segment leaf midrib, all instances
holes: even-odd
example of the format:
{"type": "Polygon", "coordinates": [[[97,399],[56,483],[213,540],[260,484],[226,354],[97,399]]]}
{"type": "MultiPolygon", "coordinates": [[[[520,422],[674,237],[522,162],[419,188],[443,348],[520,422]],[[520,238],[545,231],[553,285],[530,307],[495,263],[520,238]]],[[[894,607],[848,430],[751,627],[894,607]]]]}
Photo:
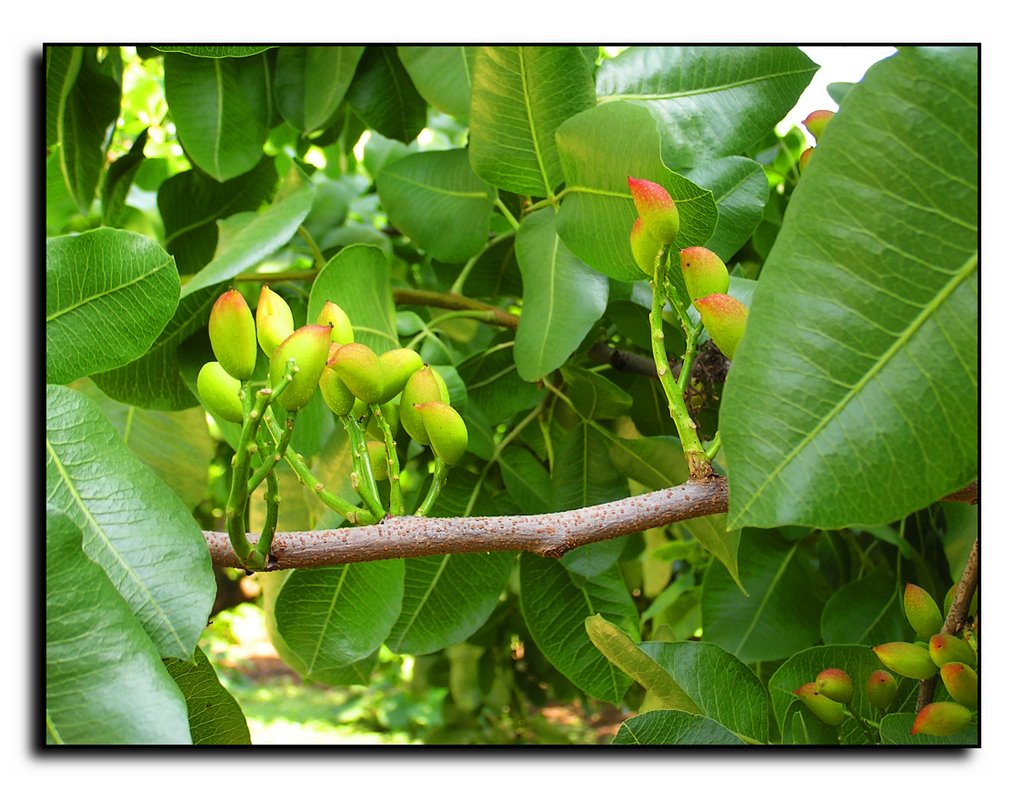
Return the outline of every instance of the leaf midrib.
{"type": "Polygon", "coordinates": [[[124,289],[135,285],[157,274],[162,270],[173,264],[173,260],[169,256],[164,263],[157,267],[146,271],[131,280],[125,281],[106,291],[96,293],[47,315],[46,322],[59,318],[96,300],[105,298],[115,294],[124,289]]]}
{"type": "Polygon", "coordinates": [[[803,69],[775,72],[719,85],[664,93],[625,93],[607,94],[597,97],[598,103],[613,101],[663,101],[715,93],[730,90],[765,81],[811,73],[815,73],[818,69],[808,68],[803,69]]]}

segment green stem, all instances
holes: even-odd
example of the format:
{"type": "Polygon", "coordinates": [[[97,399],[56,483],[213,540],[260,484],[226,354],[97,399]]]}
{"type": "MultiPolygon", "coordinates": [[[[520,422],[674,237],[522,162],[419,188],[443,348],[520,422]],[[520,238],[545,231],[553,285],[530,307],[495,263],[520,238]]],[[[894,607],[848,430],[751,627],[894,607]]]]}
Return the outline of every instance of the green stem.
{"type": "Polygon", "coordinates": [[[293,430],[297,413],[294,411],[286,413],[285,428],[281,433],[273,453],[269,455],[249,478],[248,488],[250,495],[268,475],[273,471],[275,467],[283,458],[288,447],[293,430]]]}
{"type": "Polygon", "coordinates": [[[248,484],[250,468],[253,454],[257,451],[256,434],[261,420],[270,402],[271,390],[263,389],[257,393],[255,403],[251,410],[246,411],[237,448],[232,460],[232,480],[225,511],[225,519],[231,545],[241,565],[248,570],[259,570],[265,567],[266,561],[248,541],[244,519],[245,508],[249,494],[248,484]]]}
{"type": "MultiPolygon", "coordinates": [[[[292,448],[288,447],[285,452],[285,460],[303,483],[329,508],[345,517],[352,524],[372,524],[379,521],[379,516],[375,516],[369,511],[325,490],[324,484],[315,477],[298,454],[292,448]]],[[[268,415],[264,422],[275,441],[280,439],[281,430],[268,415]]]]}
{"type": "Polygon", "coordinates": [[[721,449],[721,439],[720,432],[716,432],[714,437],[705,449],[705,453],[709,461],[713,459],[721,449]]]}
{"type": "Polygon", "coordinates": [[[516,232],[512,230],[497,235],[490,239],[482,251],[468,260],[449,290],[451,294],[461,295],[465,282],[472,270],[483,255],[498,243],[511,236],[516,232]]]}
{"type": "Polygon", "coordinates": [[[427,516],[444,486],[449,470],[449,466],[442,460],[435,457],[435,465],[433,478],[429,489],[422,503],[415,512],[415,516],[427,516]]]}
{"type": "Polygon", "coordinates": [[[688,465],[690,478],[700,480],[708,477],[712,474],[712,470],[696,432],[696,427],[689,415],[679,387],[672,374],[665,349],[662,311],[665,303],[664,284],[666,278],[665,265],[660,254],[655,261],[655,273],[653,279],[653,299],[650,317],[652,348],[656,371],[668,401],[670,414],[677,429],[688,465]]]}
{"type": "Polygon", "coordinates": [[[264,557],[269,558],[270,550],[277,527],[280,503],[281,501],[278,477],[272,464],[266,478],[267,486],[265,497],[266,505],[266,515],[262,531],[255,550],[264,557]]]}
{"type": "Polygon", "coordinates": [[[305,227],[300,224],[298,232],[310,248],[316,265],[317,270],[323,269],[327,263],[322,252],[311,235],[305,227]]]}
{"type": "Polygon", "coordinates": [[[498,318],[496,312],[492,310],[468,310],[454,310],[433,319],[425,324],[423,329],[405,345],[409,348],[413,348],[421,342],[425,337],[437,337],[431,330],[438,325],[453,319],[465,318],[476,319],[482,322],[492,324],[498,323],[498,318]]]}
{"type": "Polygon", "coordinates": [[[518,230],[520,224],[518,220],[513,216],[499,196],[495,200],[495,204],[508,221],[514,230],[518,230]]]}
{"type": "Polygon", "coordinates": [[[404,505],[400,482],[400,468],[396,445],[389,425],[378,404],[372,404],[371,408],[383,436],[386,454],[386,460],[390,490],[389,513],[393,515],[404,515],[404,505]]]}
{"type": "Polygon", "coordinates": [[[362,427],[354,416],[350,414],[340,418],[349,435],[354,466],[354,488],[363,500],[365,506],[373,516],[373,521],[378,522],[385,514],[374,477],[364,434],[362,427]]]}

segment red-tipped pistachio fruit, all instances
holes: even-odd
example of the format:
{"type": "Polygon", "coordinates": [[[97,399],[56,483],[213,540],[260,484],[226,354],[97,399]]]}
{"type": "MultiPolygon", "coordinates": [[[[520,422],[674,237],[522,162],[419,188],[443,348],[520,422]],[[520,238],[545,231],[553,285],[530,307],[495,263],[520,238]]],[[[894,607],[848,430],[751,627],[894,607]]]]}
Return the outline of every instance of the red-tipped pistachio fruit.
{"type": "Polygon", "coordinates": [[[969,665],[958,662],[950,662],[942,666],[940,673],[945,687],[954,701],[973,709],[978,708],[979,696],[979,680],[976,671],[969,665]]]}
{"type": "Polygon", "coordinates": [[[888,672],[884,670],[876,670],[868,678],[866,690],[868,699],[871,704],[882,711],[887,710],[894,700],[898,690],[898,684],[895,678],[888,672]]]}
{"type": "Polygon", "coordinates": [[[724,294],[728,292],[729,284],[729,273],[725,264],[719,256],[706,247],[693,246],[680,251],[680,261],[682,273],[687,292],[691,300],[694,301],[715,293],[724,294]]]}
{"type": "Polygon", "coordinates": [[[645,230],[661,245],[671,244],[675,239],[679,231],[679,214],[672,197],[664,187],[652,181],[628,177],[628,183],[639,217],[643,220],[645,230]]]}
{"type": "Polygon", "coordinates": [[[332,326],[331,339],[333,343],[346,344],[354,341],[354,332],[349,318],[341,307],[330,301],[326,301],[317,318],[316,324],[332,326]]]}
{"type": "Polygon", "coordinates": [[[806,168],[812,156],[815,147],[808,147],[800,154],[798,162],[799,170],[802,173],[806,168]]]}
{"type": "Polygon", "coordinates": [[[926,590],[916,585],[908,583],[905,589],[904,598],[904,610],[909,623],[919,638],[926,641],[932,636],[940,632],[943,625],[943,617],[937,604],[926,590]]]}
{"type": "Polygon", "coordinates": [[[320,378],[326,364],[331,344],[330,337],[331,327],[321,325],[306,325],[295,331],[278,346],[271,358],[269,372],[269,384],[274,387],[283,380],[287,372],[287,361],[293,358],[298,368],[291,381],[284,389],[278,398],[278,402],[286,411],[295,411],[306,405],[317,390],[320,378]]]}
{"type": "Polygon", "coordinates": [[[817,110],[810,113],[802,122],[805,127],[819,144],[828,124],[835,115],[834,111],[822,110],[817,110]]]}
{"type": "Polygon", "coordinates": [[[942,736],[953,734],[961,730],[971,723],[973,714],[971,710],[959,703],[946,701],[932,703],[923,707],[916,717],[911,729],[911,734],[942,736]]]}
{"type": "Polygon", "coordinates": [[[634,260],[640,269],[649,276],[654,276],[656,259],[664,246],[656,238],[646,231],[643,218],[638,217],[634,224],[630,234],[630,244],[634,260]]]}
{"type": "Polygon", "coordinates": [[[928,649],[930,657],[935,664],[940,667],[951,662],[961,662],[973,666],[977,665],[977,658],[971,646],[964,640],[954,635],[941,633],[933,635],[929,640],[928,649]]]}
{"type": "Polygon", "coordinates": [[[258,341],[261,349],[270,358],[279,345],[294,332],[294,319],[290,308],[283,298],[264,285],[257,303],[255,323],[258,341]]]}
{"type": "Polygon", "coordinates": [[[368,404],[375,404],[387,399],[383,399],[385,378],[380,359],[372,349],[360,343],[349,343],[336,346],[331,353],[328,364],[335,373],[339,375],[356,398],[368,404]]]}
{"type": "Polygon", "coordinates": [[[872,649],[881,662],[890,670],[899,675],[915,679],[922,680],[929,678],[937,674],[939,669],[932,660],[927,649],[922,646],[905,642],[892,642],[876,646],[872,649]]]}
{"type": "Polygon", "coordinates": [[[846,672],[838,668],[830,668],[820,672],[817,676],[815,682],[817,691],[829,699],[844,704],[849,704],[852,700],[854,690],[852,680],[846,672]]]}
{"type": "Polygon", "coordinates": [[[435,401],[417,405],[413,408],[420,412],[429,443],[436,457],[449,466],[455,465],[465,452],[468,442],[468,434],[466,425],[456,410],[447,404],[435,401]]]}
{"type": "Polygon", "coordinates": [[[738,300],[726,294],[716,293],[693,301],[693,303],[701,315],[704,326],[712,340],[727,358],[733,359],[746,327],[748,312],[746,307],[738,300]]]}
{"type": "Polygon", "coordinates": [[[214,355],[226,371],[233,377],[240,380],[248,380],[252,375],[255,366],[257,345],[255,323],[251,312],[244,298],[237,289],[231,288],[218,298],[211,311],[209,325],[209,334],[214,355]]]}
{"type": "Polygon", "coordinates": [[[226,421],[239,424],[243,423],[243,411],[240,396],[241,382],[229,374],[219,362],[213,361],[204,364],[197,377],[197,387],[201,401],[210,412],[226,421]]]}
{"type": "Polygon", "coordinates": [[[431,366],[424,366],[410,376],[402,392],[400,407],[400,419],[405,430],[414,441],[425,446],[430,442],[424,427],[421,413],[415,409],[415,405],[432,402],[439,402],[450,404],[449,392],[443,378],[431,366]]]}
{"type": "Polygon", "coordinates": [[[815,682],[808,682],[793,692],[801,699],[810,711],[824,723],[831,726],[838,726],[846,719],[846,712],[842,703],[832,700],[817,691],[815,682]]]}
{"type": "Polygon", "coordinates": [[[406,348],[398,348],[386,352],[380,355],[380,361],[384,379],[382,401],[390,401],[402,391],[411,375],[423,367],[423,361],[419,354],[414,350],[406,348]]]}

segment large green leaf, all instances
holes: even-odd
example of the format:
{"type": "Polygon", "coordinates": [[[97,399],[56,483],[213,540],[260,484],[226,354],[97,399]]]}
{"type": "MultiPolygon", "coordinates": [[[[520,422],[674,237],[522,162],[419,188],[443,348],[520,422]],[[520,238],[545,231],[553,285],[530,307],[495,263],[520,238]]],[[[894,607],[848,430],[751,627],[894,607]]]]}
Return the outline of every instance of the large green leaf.
{"type": "Polygon", "coordinates": [[[595,94],[590,68],[578,47],[563,46],[505,47],[479,47],[474,58],[470,108],[470,160],[474,170],[486,181],[502,189],[518,194],[551,197],[563,180],[562,168],[555,142],[555,131],[565,120],[595,104],[595,94]]]}
{"type": "Polygon", "coordinates": [[[153,49],[166,53],[180,53],[199,58],[244,58],[264,52],[272,48],[271,46],[255,45],[233,46],[187,46],[153,45],[153,49]]]}
{"type": "Polygon", "coordinates": [[[570,573],[560,562],[524,553],[520,559],[520,600],[524,619],[531,636],[550,663],[587,694],[602,700],[620,703],[632,680],[608,661],[591,641],[586,631],[586,619],[599,613],[635,639],[640,635],[637,613],[618,566],[613,567],[600,576],[584,577],[570,573]]]}
{"type": "Polygon", "coordinates": [[[163,656],[190,659],[213,603],[215,588],[209,551],[191,512],[150,469],[129,452],[114,428],[87,396],[61,386],[47,385],[46,476],[47,507],[63,512],[80,528],[85,555],[102,567],[163,656]]]}
{"type": "Polygon", "coordinates": [[[330,684],[335,683],[333,675],[374,652],[388,636],[400,612],[403,586],[404,562],[399,559],[315,569],[301,569],[291,573],[277,594],[274,610],[277,631],[301,666],[297,669],[308,679],[330,684]]]}
{"type": "Polygon", "coordinates": [[[48,509],[46,523],[46,717],[48,742],[70,744],[117,744],[190,743],[187,709],[182,694],[163,667],[158,652],[105,573],[82,552],[82,533],[66,514],[48,509]]]}
{"type": "Polygon", "coordinates": [[[331,259],[318,275],[311,288],[307,322],[314,322],[326,301],[332,301],[343,309],[351,321],[355,335],[355,340],[381,353],[399,346],[394,301],[390,286],[390,268],[384,253],[376,246],[356,244],[344,248],[331,259]]]}
{"type": "Polygon", "coordinates": [[[360,46],[285,46],[278,49],[274,74],[274,96],[277,107],[287,122],[305,136],[325,127],[337,113],[351,82],[364,48],[360,46]]]}
{"type": "Polygon", "coordinates": [[[118,367],[141,356],[159,335],[174,313],[178,303],[178,275],[172,258],[153,240],[130,231],[102,228],[76,235],[51,238],[46,244],[46,375],[48,383],[67,383],[77,378],[118,367]]]}
{"type": "Polygon", "coordinates": [[[886,715],[881,719],[879,732],[883,745],[926,745],[951,746],[980,746],[979,723],[972,723],[960,731],[944,736],[930,736],[922,734],[911,735],[910,731],[916,716],[913,712],[902,712],[886,715]]]}
{"type": "Polygon", "coordinates": [[[613,103],[598,106],[574,116],[558,129],[556,137],[566,183],[565,195],[557,217],[558,234],[567,246],[587,264],[617,280],[640,280],[646,277],[633,261],[629,235],[637,217],[635,205],[628,187],[628,177],[653,181],[663,186],[672,196],[680,215],[680,232],[669,256],[675,256],[675,248],[701,244],[711,237],[717,221],[717,210],[712,193],[668,169],[662,162],[660,137],[655,120],[645,108],[623,103],[613,103]]]}
{"type": "Polygon", "coordinates": [[[470,403],[478,407],[490,426],[512,418],[521,410],[534,407],[543,398],[544,392],[518,376],[513,356],[513,350],[507,344],[499,344],[470,357],[459,364],[458,371],[465,384],[470,403]]]}
{"type": "Polygon", "coordinates": [[[364,51],[346,97],[348,103],[363,122],[371,129],[390,139],[408,143],[414,140],[426,125],[426,105],[402,64],[394,46],[367,46],[364,51]]]}
{"type": "Polygon", "coordinates": [[[138,135],[129,152],[110,164],[103,182],[101,197],[103,224],[109,226],[122,225],[130,207],[126,206],[127,197],[139,169],[146,160],[144,151],[149,135],[147,127],[138,135]]]}
{"type": "Polygon", "coordinates": [[[821,626],[822,639],[826,643],[843,643],[877,645],[888,642],[913,639],[911,630],[903,614],[901,592],[891,571],[882,564],[871,572],[837,590],[828,600],[822,613],[821,626]]]}
{"type": "Polygon", "coordinates": [[[518,507],[521,514],[537,514],[552,511],[551,500],[552,481],[548,469],[531,451],[520,445],[510,445],[504,449],[498,459],[505,488],[518,507]]]}
{"type": "Polygon", "coordinates": [[[673,710],[655,710],[631,717],[623,722],[611,743],[615,745],[679,745],[700,746],[723,745],[743,745],[742,741],[726,728],[712,719],[706,717],[673,710]]]}
{"type": "Polygon", "coordinates": [[[297,165],[293,164],[284,179],[271,205],[265,211],[237,213],[219,222],[219,238],[214,258],[182,287],[181,295],[184,297],[206,287],[222,283],[258,263],[289,241],[295,233],[312,206],[315,190],[311,181],[297,165]]]}
{"type": "Polygon", "coordinates": [[[254,211],[273,197],[279,179],[272,157],[264,157],[253,170],[222,183],[196,169],[186,170],[162,182],[159,188],[157,202],[164,227],[164,246],[174,257],[180,274],[195,274],[212,259],[217,248],[218,232],[216,221],[240,212],[254,211]]]}
{"type": "Polygon", "coordinates": [[[978,178],[977,49],[910,49],[874,66],[845,100],[792,197],[781,232],[764,267],[744,339],[726,383],[721,410],[721,435],[730,463],[730,527],[794,524],[824,527],[892,522],[969,483],[978,473],[978,178]]]}
{"type": "Polygon", "coordinates": [[[219,181],[226,181],[253,169],[263,156],[263,145],[267,136],[270,76],[266,54],[257,54],[249,57],[205,58],[168,52],[164,57],[164,76],[166,100],[175,124],[177,136],[190,159],[201,169],[219,181]]]}
{"type": "Polygon", "coordinates": [[[119,401],[146,409],[174,411],[196,406],[198,401],[194,392],[194,376],[198,374],[198,365],[190,383],[186,383],[179,362],[179,349],[188,338],[207,325],[211,309],[221,292],[218,288],[212,287],[182,298],[173,316],[147,352],[140,358],[124,366],[92,376],[93,381],[109,396],[119,401]]]}
{"type": "Polygon", "coordinates": [[[687,173],[687,178],[702,187],[711,191],[717,204],[719,219],[713,235],[703,244],[727,262],[746,243],[762,220],[765,206],[769,197],[769,184],[763,165],[744,157],[734,156],[709,161],[687,173]]]}
{"type": "Polygon", "coordinates": [[[449,115],[464,119],[469,118],[473,58],[476,48],[472,46],[399,46],[396,52],[420,94],[436,108],[449,115]]]}
{"type": "Polygon", "coordinates": [[[523,282],[523,307],[514,347],[514,357],[519,375],[527,381],[538,380],[559,367],[573,354],[593,325],[604,314],[608,296],[608,280],[580,260],[562,243],[556,231],[554,211],[546,208],[527,216],[516,234],[515,251],[523,282]]]}
{"type": "Polygon", "coordinates": [[[44,53],[46,94],[46,145],[48,150],[59,142],[67,98],[73,87],[81,66],[83,47],[47,46],[44,53]]]}
{"type": "Polygon", "coordinates": [[[87,47],[79,54],[73,51],[67,58],[60,54],[50,61],[55,73],[47,75],[48,89],[59,90],[55,123],[61,168],[69,191],[84,214],[92,204],[106,163],[106,153],[110,138],[107,130],[117,119],[120,111],[121,87],[104,69],[97,59],[97,47],[87,47]],[[68,91],[68,82],[73,79],[73,83],[68,91]]]}
{"type": "Polygon", "coordinates": [[[215,670],[202,650],[197,647],[192,662],[175,659],[165,661],[165,667],[183,694],[188,708],[189,725],[193,744],[250,744],[251,740],[247,721],[238,703],[222,685],[215,670]]]}
{"type": "Polygon", "coordinates": [[[624,632],[598,614],[586,619],[586,628],[591,641],[612,663],[636,680],[649,693],[644,704],[645,708],[674,709],[700,715],[703,711],[683,690],[666,670],[646,653],[624,632]]]}
{"type": "Polygon", "coordinates": [[[669,673],[674,680],[700,709],[702,713],[722,724],[744,740],[763,744],[768,742],[771,716],[768,692],[752,670],[735,656],[710,642],[685,641],[681,642],[644,642],[639,647],[669,673]]]}
{"type": "Polygon", "coordinates": [[[692,167],[710,158],[740,153],[769,133],[794,105],[819,67],[796,47],[741,46],[715,47],[632,47],[600,65],[597,76],[599,102],[628,101],[646,106],[656,118],[663,137],[665,162],[674,169],[692,167]]]}
{"type": "Polygon", "coordinates": [[[496,191],[472,171],[466,149],[415,153],[391,163],[380,171],[376,180],[382,207],[391,222],[415,244],[442,262],[457,263],[465,261],[482,250],[487,240],[496,191]]]}
{"type": "Polygon", "coordinates": [[[740,546],[738,562],[744,587],[749,595],[745,595],[729,577],[721,563],[712,563],[704,578],[701,601],[704,618],[704,639],[721,647],[746,662],[778,659],[820,641],[819,622],[825,602],[820,574],[814,569],[806,551],[799,542],[787,542],[774,531],[746,531],[740,546]]]}

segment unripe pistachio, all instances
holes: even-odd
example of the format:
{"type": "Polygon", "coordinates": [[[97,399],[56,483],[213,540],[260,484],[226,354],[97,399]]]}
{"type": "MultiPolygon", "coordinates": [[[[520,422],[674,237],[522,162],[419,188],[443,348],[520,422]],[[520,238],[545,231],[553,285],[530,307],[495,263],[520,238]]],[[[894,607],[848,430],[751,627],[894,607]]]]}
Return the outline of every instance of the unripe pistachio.
{"type": "Polygon", "coordinates": [[[723,354],[730,360],[734,358],[737,348],[746,328],[748,313],[747,308],[738,300],[726,294],[716,293],[693,301],[693,303],[701,315],[704,326],[712,340],[723,354]]]}
{"type": "Polygon", "coordinates": [[[341,307],[330,301],[326,301],[315,322],[320,325],[328,325],[332,326],[331,341],[338,344],[346,344],[354,341],[354,332],[349,318],[341,307]]]}
{"type": "Polygon", "coordinates": [[[466,425],[456,410],[447,404],[435,401],[417,405],[413,408],[420,412],[430,445],[436,456],[449,466],[456,464],[465,452],[468,442],[468,434],[466,425]]]}
{"type": "Polygon", "coordinates": [[[380,360],[384,381],[382,396],[382,401],[389,401],[401,392],[412,374],[423,367],[423,361],[419,354],[414,350],[406,348],[398,348],[386,352],[380,355],[380,360]]]}
{"type": "Polygon", "coordinates": [[[258,341],[261,349],[270,358],[279,345],[294,332],[294,319],[290,308],[283,298],[264,285],[261,290],[260,296],[257,304],[255,321],[258,341]]]}
{"type": "Polygon", "coordinates": [[[339,375],[356,398],[368,404],[374,404],[383,401],[385,378],[380,359],[372,349],[360,343],[350,343],[337,346],[331,354],[328,363],[332,370],[339,375]]]}
{"type": "MultiPolygon", "coordinates": [[[[393,400],[379,404],[379,407],[392,437],[397,437],[401,426],[398,404],[393,400]]],[[[371,415],[366,425],[366,431],[367,435],[383,441],[384,435],[380,422],[375,415],[371,415]]]]}
{"type": "Polygon", "coordinates": [[[839,726],[846,718],[846,710],[842,703],[830,699],[817,691],[815,682],[809,682],[794,691],[812,713],[825,724],[832,726],[839,726]]]}
{"type": "Polygon", "coordinates": [[[226,371],[233,377],[240,380],[248,380],[252,375],[255,366],[257,346],[255,323],[251,312],[244,298],[237,289],[231,288],[218,298],[211,311],[209,325],[209,334],[214,355],[226,371]]]}
{"type": "Polygon", "coordinates": [[[655,262],[663,246],[656,238],[646,231],[642,217],[638,217],[634,224],[630,234],[630,244],[634,259],[640,269],[649,276],[654,276],[655,262]]]}
{"type": "Polygon", "coordinates": [[[812,156],[815,147],[809,147],[800,153],[798,163],[799,171],[802,173],[806,168],[812,156]]]}
{"type": "Polygon", "coordinates": [[[405,430],[414,441],[424,446],[430,443],[419,411],[415,409],[415,405],[437,401],[450,405],[449,393],[443,378],[427,364],[412,374],[403,388],[400,405],[400,419],[405,430]]]}
{"type": "Polygon", "coordinates": [[[877,708],[883,711],[889,708],[896,696],[898,689],[898,682],[890,673],[884,670],[876,670],[868,678],[866,690],[869,702],[877,708]]]}
{"type": "Polygon", "coordinates": [[[821,671],[817,676],[815,682],[816,690],[831,700],[844,704],[849,704],[852,700],[854,690],[852,680],[846,672],[838,668],[832,668],[821,671]]]}
{"type": "Polygon", "coordinates": [[[929,640],[928,647],[929,655],[934,663],[941,668],[945,664],[952,662],[959,662],[975,666],[977,662],[977,658],[971,646],[964,640],[954,635],[941,633],[933,635],[929,640]]]}
{"type": "Polygon", "coordinates": [[[325,366],[319,380],[319,387],[323,398],[329,409],[335,414],[343,417],[350,413],[355,403],[355,397],[342,380],[330,367],[325,366]]]}
{"type": "Polygon", "coordinates": [[[951,662],[943,665],[940,672],[943,683],[953,700],[972,709],[977,709],[979,701],[979,681],[977,673],[971,666],[960,662],[951,662]]]}
{"type": "MultiPolygon", "coordinates": [[[[947,592],[944,600],[943,611],[947,615],[957,593],[958,583],[954,583],[947,592]]],[[[968,610],[968,615],[972,616],[976,615],[978,607],[978,592],[976,588],[973,594],[968,610]]]]}
{"type": "Polygon", "coordinates": [[[243,423],[243,411],[240,396],[241,382],[229,374],[219,362],[213,361],[204,364],[197,377],[197,387],[201,401],[210,412],[226,421],[239,424],[243,423]]]}
{"type": "Polygon", "coordinates": [[[382,481],[388,479],[388,471],[386,453],[386,449],[383,442],[375,440],[368,440],[366,444],[373,476],[375,480],[382,481]]]}
{"type": "Polygon", "coordinates": [[[908,583],[905,589],[904,598],[904,610],[909,623],[920,640],[928,640],[930,636],[940,632],[943,625],[943,617],[936,602],[927,591],[916,585],[908,583]]]}
{"type": "Polygon", "coordinates": [[[644,222],[644,228],[659,244],[668,245],[674,241],[679,231],[679,214],[671,195],[660,185],[651,181],[628,177],[628,183],[638,214],[644,222]]]}
{"type": "Polygon", "coordinates": [[[680,250],[680,262],[684,281],[689,298],[694,301],[715,293],[726,294],[729,286],[729,271],[720,257],[708,248],[697,246],[680,250]]]}
{"type": "Polygon", "coordinates": [[[295,411],[306,405],[317,390],[320,378],[326,364],[331,344],[330,338],[331,328],[323,325],[305,325],[294,332],[279,345],[271,358],[269,372],[269,382],[271,387],[275,387],[286,375],[288,359],[294,359],[298,369],[293,375],[293,379],[284,389],[278,398],[278,402],[286,411],[295,411]]]}
{"type": "Polygon", "coordinates": [[[891,642],[876,646],[872,649],[883,665],[895,673],[907,677],[920,680],[930,678],[938,673],[939,669],[932,660],[927,649],[922,646],[904,642],[891,642]]]}
{"type": "Polygon", "coordinates": [[[916,717],[911,730],[911,734],[942,736],[953,734],[961,730],[971,723],[973,716],[971,710],[959,703],[949,701],[932,703],[923,707],[916,717]]]}
{"type": "Polygon", "coordinates": [[[817,110],[810,113],[802,122],[805,127],[819,144],[828,124],[835,115],[834,111],[824,110],[817,110]]]}

